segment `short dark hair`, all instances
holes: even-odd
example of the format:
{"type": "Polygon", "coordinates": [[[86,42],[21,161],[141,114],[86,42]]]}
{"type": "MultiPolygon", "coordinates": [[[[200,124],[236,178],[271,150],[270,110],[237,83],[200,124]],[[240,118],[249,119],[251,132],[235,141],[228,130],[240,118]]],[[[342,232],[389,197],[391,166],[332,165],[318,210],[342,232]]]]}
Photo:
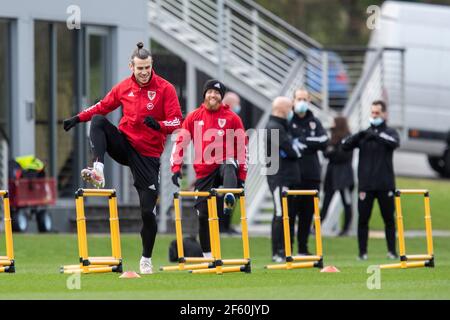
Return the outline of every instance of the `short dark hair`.
{"type": "Polygon", "coordinates": [[[386,112],[387,111],[387,107],[385,102],[382,100],[376,100],[372,102],[372,105],[380,105],[382,110],[382,112],[386,112]]]}
{"type": "Polygon", "coordinates": [[[140,59],[146,59],[149,57],[151,57],[151,55],[150,51],[144,48],[144,46],[143,42],[138,42],[136,45],[137,47],[133,52],[131,56],[131,63],[135,62],[134,61],[134,58],[137,57],[140,59]]]}

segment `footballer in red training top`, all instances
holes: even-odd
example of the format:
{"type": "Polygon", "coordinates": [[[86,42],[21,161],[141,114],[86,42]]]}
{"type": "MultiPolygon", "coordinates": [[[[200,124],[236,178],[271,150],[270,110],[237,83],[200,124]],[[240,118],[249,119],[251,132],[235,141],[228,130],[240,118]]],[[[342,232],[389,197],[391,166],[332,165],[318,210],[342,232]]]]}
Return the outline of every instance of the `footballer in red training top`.
{"type": "Polygon", "coordinates": [[[141,233],[143,249],[140,264],[141,274],[152,274],[152,268],[151,257],[157,230],[155,214],[155,208],[159,187],[159,179],[160,157],[164,149],[166,135],[181,127],[182,118],[180,106],[174,86],[156,74],[152,68],[153,60],[149,51],[143,47],[143,42],[138,42],[137,48],[133,51],[129,65],[133,74],[118,84],[98,103],[75,116],[64,121],[64,129],[67,131],[78,123],[91,121],[90,132],[90,138],[94,161],[93,166],[82,170],[81,174],[84,179],[99,188],[105,186],[105,179],[103,171],[104,163],[104,157],[106,152],[117,162],[130,168],[139,197],[143,223],[141,233]],[[123,115],[117,128],[104,116],[121,106],[123,115]]]}
{"type": "MultiPolygon", "coordinates": [[[[195,190],[200,191],[207,191],[220,186],[227,188],[243,187],[247,174],[248,140],[243,124],[239,116],[234,113],[229,106],[222,103],[225,92],[225,86],[217,80],[209,80],[204,84],[203,95],[204,100],[199,108],[188,114],[177,137],[171,158],[171,163],[173,175],[172,179],[174,184],[179,186],[178,180],[182,175],[181,170],[184,150],[192,139],[194,147],[194,170],[196,175],[195,190]]],[[[198,198],[195,206],[199,215],[199,230],[200,242],[205,257],[209,257],[211,253],[208,224],[208,213],[206,199],[198,198]]],[[[235,196],[231,193],[227,193],[224,197],[224,214],[230,214],[235,204],[235,196]]]]}

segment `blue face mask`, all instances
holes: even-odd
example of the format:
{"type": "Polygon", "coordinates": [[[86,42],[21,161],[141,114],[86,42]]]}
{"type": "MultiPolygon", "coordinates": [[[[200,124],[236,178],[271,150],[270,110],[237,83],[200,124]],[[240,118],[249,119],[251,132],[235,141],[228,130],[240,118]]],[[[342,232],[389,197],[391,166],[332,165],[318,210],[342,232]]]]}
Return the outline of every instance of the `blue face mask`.
{"type": "Polygon", "coordinates": [[[296,103],[294,109],[296,113],[303,113],[307,112],[308,108],[308,102],[303,100],[296,103]]]}
{"type": "Polygon", "coordinates": [[[236,105],[232,108],[234,113],[239,114],[241,111],[241,107],[240,105],[236,105]]]}
{"type": "Polygon", "coordinates": [[[295,113],[291,110],[290,110],[287,116],[287,121],[290,122],[292,121],[294,114],[295,113]]]}
{"type": "Polygon", "coordinates": [[[377,118],[370,117],[369,120],[370,124],[374,126],[378,126],[382,124],[384,121],[384,119],[380,117],[375,117],[377,118]]]}

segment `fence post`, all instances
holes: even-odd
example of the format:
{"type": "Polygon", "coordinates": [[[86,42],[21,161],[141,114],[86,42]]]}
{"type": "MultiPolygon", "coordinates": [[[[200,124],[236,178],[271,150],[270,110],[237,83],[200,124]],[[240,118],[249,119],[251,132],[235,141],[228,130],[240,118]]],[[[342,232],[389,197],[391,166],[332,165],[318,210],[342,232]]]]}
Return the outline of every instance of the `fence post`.
{"type": "Polygon", "coordinates": [[[217,49],[218,59],[218,77],[220,81],[223,81],[224,75],[223,53],[224,45],[224,0],[217,0],[217,4],[218,10],[217,8],[218,17],[217,22],[218,20],[218,39],[219,37],[217,49]]]}
{"type": "Polygon", "coordinates": [[[327,111],[329,111],[329,105],[328,86],[329,88],[328,79],[328,52],[324,50],[322,52],[322,100],[321,102],[322,106],[322,110],[327,111]]]}
{"type": "Polygon", "coordinates": [[[189,11],[189,0],[183,0],[183,20],[188,26],[190,22],[189,11]]]}
{"type": "Polygon", "coordinates": [[[258,42],[259,36],[259,30],[258,23],[259,17],[258,13],[256,9],[253,9],[251,14],[252,16],[252,24],[253,22],[252,29],[252,63],[255,70],[255,71],[258,70],[259,66],[259,46],[258,42]]]}

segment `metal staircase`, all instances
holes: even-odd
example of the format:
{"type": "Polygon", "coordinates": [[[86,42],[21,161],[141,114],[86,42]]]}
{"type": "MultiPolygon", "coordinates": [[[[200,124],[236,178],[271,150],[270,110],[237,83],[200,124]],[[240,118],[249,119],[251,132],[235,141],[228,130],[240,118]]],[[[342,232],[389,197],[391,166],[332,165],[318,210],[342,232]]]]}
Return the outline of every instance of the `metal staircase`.
{"type": "MultiPolygon", "coordinates": [[[[385,99],[390,107],[390,125],[402,130],[404,117],[404,50],[397,48],[351,48],[347,47],[325,48],[317,42],[250,0],[149,0],[149,21],[151,37],[185,60],[193,64],[195,68],[213,77],[219,77],[226,85],[262,110],[263,114],[255,129],[263,129],[270,114],[271,100],[278,95],[291,96],[296,88],[304,86],[311,92],[313,105],[312,110],[327,129],[337,112],[330,109],[329,104],[344,103],[329,95],[333,88],[328,84],[336,61],[345,69],[350,95],[341,113],[348,118],[353,133],[367,126],[370,105],[373,100],[385,99]]],[[[250,231],[268,230],[272,214],[272,204],[265,174],[265,165],[261,160],[264,153],[264,135],[254,131],[250,134],[249,169],[246,184],[249,226],[250,231]]],[[[334,234],[338,233],[339,215],[343,207],[336,196],[331,202],[328,217],[323,226],[324,234],[334,234]]],[[[166,212],[171,204],[171,192],[165,192],[161,196],[160,212],[166,212]]],[[[168,166],[161,171],[161,187],[170,188],[170,172],[168,166]]],[[[171,148],[170,140],[162,159],[167,158],[171,148]]]]}
{"type": "MultiPolygon", "coordinates": [[[[148,14],[151,37],[186,61],[193,64],[196,69],[214,77],[218,77],[231,89],[236,91],[247,100],[250,101],[264,112],[256,128],[261,130],[265,125],[270,113],[272,99],[279,95],[292,96],[294,89],[303,86],[308,75],[315,74],[315,87],[321,89],[311,92],[316,116],[328,124],[332,115],[328,113],[327,78],[322,76],[327,74],[326,54],[320,44],[252,1],[212,0],[150,0],[148,14]]],[[[263,174],[264,163],[258,160],[263,152],[264,141],[256,134],[252,134],[250,138],[249,159],[249,170],[246,185],[249,224],[250,228],[257,221],[262,204],[267,203],[268,188],[266,178],[263,174]]],[[[160,209],[163,214],[171,204],[166,192],[161,195],[160,209]]],[[[166,185],[164,181],[170,181],[170,171],[161,170],[161,186],[166,185]]],[[[169,153],[171,149],[169,141],[165,151],[169,153]]]]}

